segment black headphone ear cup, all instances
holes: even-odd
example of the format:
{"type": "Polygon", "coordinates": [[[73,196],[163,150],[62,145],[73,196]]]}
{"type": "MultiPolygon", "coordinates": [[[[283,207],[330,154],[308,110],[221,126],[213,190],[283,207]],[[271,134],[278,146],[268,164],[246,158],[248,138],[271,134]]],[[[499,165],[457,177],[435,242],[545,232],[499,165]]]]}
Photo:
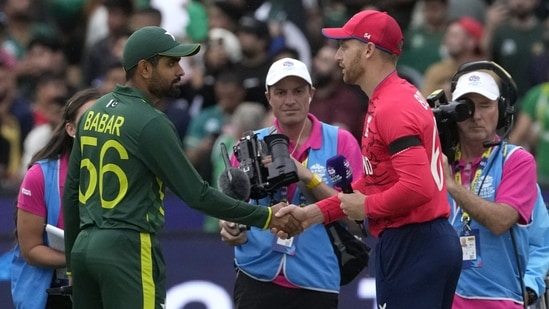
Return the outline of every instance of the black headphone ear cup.
{"type": "Polygon", "coordinates": [[[507,104],[507,100],[505,97],[501,96],[498,100],[498,118],[497,129],[500,129],[506,126],[510,120],[510,118],[509,118],[512,114],[512,108],[507,104]]]}
{"type": "Polygon", "coordinates": [[[505,104],[505,100],[501,95],[498,99],[498,118],[497,127],[495,128],[499,129],[503,127],[504,126],[505,118],[505,108],[506,110],[505,104]]]}

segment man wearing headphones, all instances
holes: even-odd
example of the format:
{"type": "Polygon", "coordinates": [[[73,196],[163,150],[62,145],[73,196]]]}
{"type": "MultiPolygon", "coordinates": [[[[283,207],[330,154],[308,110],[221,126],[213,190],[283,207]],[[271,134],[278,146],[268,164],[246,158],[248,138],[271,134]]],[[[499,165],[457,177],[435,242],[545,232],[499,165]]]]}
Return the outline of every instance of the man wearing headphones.
{"type": "Polygon", "coordinates": [[[446,181],[452,213],[449,219],[459,235],[463,253],[462,269],[453,304],[453,309],[468,308],[523,308],[524,269],[528,262],[529,248],[529,227],[533,210],[538,198],[536,179],[536,168],[533,156],[525,150],[503,141],[512,122],[512,107],[516,100],[516,89],[510,76],[498,65],[492,62],[481,61],[462,65],[454,77],[452,85],[452,100],[468,100],[473,108],[471,117],[456,124],[459,143],[456,145],[453,163],[445,160],[446,170],[446,181]],[[500,129],[506,132],[502,138],[497,133],[500,129]],[[500,88],[497,79],[502,83],[500,88]]]}

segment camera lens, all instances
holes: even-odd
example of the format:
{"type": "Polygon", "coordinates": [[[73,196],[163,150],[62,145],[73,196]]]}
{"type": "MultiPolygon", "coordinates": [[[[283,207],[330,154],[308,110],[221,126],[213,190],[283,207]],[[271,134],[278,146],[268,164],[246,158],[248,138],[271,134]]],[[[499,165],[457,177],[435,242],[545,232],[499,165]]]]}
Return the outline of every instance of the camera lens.
{"type": "Polygon", "coordinates": [[[463,99],[465,100],[458,100],[458,102],[456,106],[455,107],[455,117],[457,122],[465,121],[466,120],[473,115],[474,110],[474,106],[473,102],[467,99],[463,99]]]}
{"type": "Polygon", "coordinates": [[[274,134],[265,136],[264,140],[271,154],[272,162],[268,169],[268,175],[269,187],[276,188],[283,185],[287,185],[298,181],[297,173],[297,169],[294,162],[289,155],[289,138],[282,134],[274,134]]]}
{"type": "Polygon", "coordinates": [[[264,139],[270,151],[272,158],[273,164],[277,164],[284,163],[283,160],[276,160],[282,158],[289,158],[289,140],[287,136],[280,134],[273,134],[265,137],[264,139]]]}

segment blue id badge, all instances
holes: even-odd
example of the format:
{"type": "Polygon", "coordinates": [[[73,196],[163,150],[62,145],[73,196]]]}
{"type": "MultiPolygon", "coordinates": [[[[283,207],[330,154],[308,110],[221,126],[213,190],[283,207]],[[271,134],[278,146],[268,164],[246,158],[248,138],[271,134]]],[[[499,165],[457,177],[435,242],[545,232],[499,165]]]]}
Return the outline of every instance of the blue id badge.
{"type": "Polygon", "coordinates": [[[478,268],[482,267],[482,261],[480,253],[480,248],[479,229],[465,229],[459,234],[463,255],[462,269],[473,268],[478,268]]]}
{"type": "Polygon", "coordinates": [[[280,252],[292,256],[296,254],[296,248],[295,243],[296,245],[297,236],[286,239],[282,239],[278,237],[274,237],[273,243],[272,247],[273,251],[280,252]]]}

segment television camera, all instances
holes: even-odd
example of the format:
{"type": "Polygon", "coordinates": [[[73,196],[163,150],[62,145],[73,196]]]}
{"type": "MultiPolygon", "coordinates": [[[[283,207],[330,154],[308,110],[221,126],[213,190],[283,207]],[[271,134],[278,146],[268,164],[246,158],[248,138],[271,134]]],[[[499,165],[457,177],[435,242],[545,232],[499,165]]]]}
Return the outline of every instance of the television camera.
{"type": "Polygon", "coordinates": [[[468,99],[464,99],[448,102],[443,90],[439,89],[433,92],[426,99],[433,113],[435,118],[443,153],[447,156],[449,161],[452,162],[454,158],[455,151],[458,141],[457,122],[464,121],[473,115],[474,111],[474,103],[468,99]]]}
{"type": "Polygon", "coordinates": [[[267,196],[280,187],[299,181],[295,164],[289,153],[289,139],[286,135],[280,134],[274,134],[266,135],[263,140],[259,140],[257,134],[253,131],[246,131],[240,139],[239,143],[232,148],[235,156],[239,162],[239,169],[246,173],[250,181],[251,187],[250,198],[255,199],[260,199],[267,196]],[[261,163],[263,155],[271,155],[272,163],[265,167],[261,163]]]}

